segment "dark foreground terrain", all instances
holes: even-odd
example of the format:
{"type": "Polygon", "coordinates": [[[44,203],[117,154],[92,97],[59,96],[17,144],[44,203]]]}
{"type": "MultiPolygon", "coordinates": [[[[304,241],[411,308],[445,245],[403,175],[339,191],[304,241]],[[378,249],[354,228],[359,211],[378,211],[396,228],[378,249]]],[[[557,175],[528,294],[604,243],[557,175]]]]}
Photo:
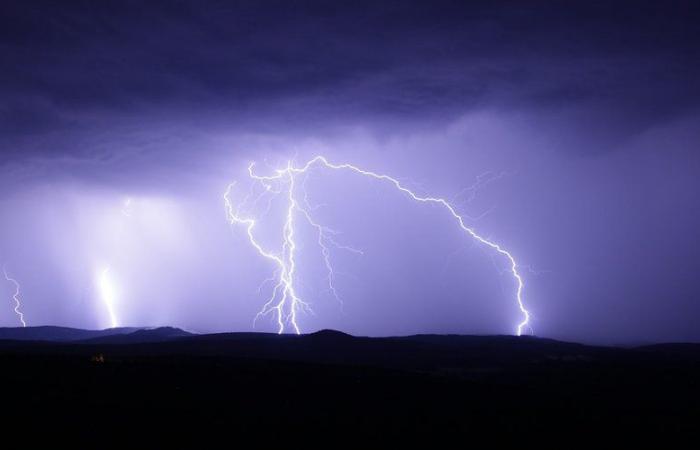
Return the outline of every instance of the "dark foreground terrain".
{"type": "Polygon", "coordinates": [[[625,440],[642,437],[689,438],[697,435],[700,422],[700,345],[671,344],[627,349],[586,346],[535,338],[425,335],[395,338],[359,338],[328,330],[298,337],[247,333],[192,335],[176,329],[127,329],[99,332],[43,327],[0,330],[0,428],[5,436],[14,435],[27,444],[40,441],[104,444],[180,444],[200,448],[212,440],[229,447],[262,447],[285,442],[285,447],[306,446],[318,440],[332,446],[360,441],[368,448],[380,441],[413,439],[452,442],[454,447],[471,447],[479,437],[494,443],[504,440],[534,445],[553,440],[564,445],[591,440],[625,440]]]}

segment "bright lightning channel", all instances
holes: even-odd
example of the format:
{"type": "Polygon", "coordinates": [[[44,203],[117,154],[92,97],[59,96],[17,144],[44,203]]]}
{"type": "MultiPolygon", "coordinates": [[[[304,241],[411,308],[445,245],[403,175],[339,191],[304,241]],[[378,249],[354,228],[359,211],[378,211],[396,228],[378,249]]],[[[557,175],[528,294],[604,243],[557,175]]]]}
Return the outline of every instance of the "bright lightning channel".
{"type": "Polygon", "coordinates": [[[20,291],[20,286],[18,282],[13,278],[8,275],[7,271],[5,266],[3,266],[3,273],[6,280],[12,283],[15,287],[15,291],[12,297],[15,303],[14,310],[18,317],[23,327],[27,326],[26,322],[24,318],[24,314],[21,312],[20,291]]]}
{"type": "MultiPolygon", "coordinates": [[[[248,167],[249,178],[263,186],[264,191],[256,200],[268,193],[276,195],[281,194],[286,190],[287,206],[285,220],[282,231],[282,247],[280,252],[267,251],[255,237],[254,230],[257,223],[256,219],[243,216],[231,201],[231,193],[236,183],[229,184],[223,196],[227,217],[230,223],[245,226],[250,243],[260,255],[274,263],[276,267],[275,274],[272,279],[275,283],[270,297],[256,316],[256,320],[263,315],[274,314],[278,325],[278,333],[284,333],[288,325],[299,335],[300,330],[297,320],[298,313],[303,311],[312,312],[309,304],[300,298],[295,288],[294,279],[296,269],[295,213],[299,213],[318,233],[318,241],[328,272],[329,290],[338,298],[333,282],[334,274],[330,260],[329,245],[358,252],[357,250],[337,244],[331,237],[335,232],[313,221],[305,194],[303,206],[296,196],[297,176],[307,173],[312,167],[317,166],[333,170],[347,170],[363,176],[389,183],[412,200],[417,202],[435,204],[441,206],[451,215],[462,230],[479,243],[491,249],[507,260],[510,272],[517,285],[516,300],[523,319],[516,326],[516,333],[519,337],[526,328],[530,329],[530,312],[526,309],[523,299],[524,282],[517,263],[512,254],[495,242],[485,238],[466,225],[464,219],[449,202],[442,198],[418,195],[391,176],[362,169],[352,164],[333,164],[322,156],[317,156],[298,168],[290,160],[285,168],[275,170],[273,175],[259,175],[254,172],[255,163],[251,163],[248,167]]],[[[250,193],[239,206],[244,205],[249,201],[250,193]]]]}
{"type": "Polygon", "coordinates": [[[110,277],[110,268],[108,267],[100,271],[98,278],[98,287],[100,296],[107,310],[110,321],[110,326],[113,328],[119,327],[119,323],[117,318],[115,306],[116,300],[116,294],[114,286],[110,277]]]}

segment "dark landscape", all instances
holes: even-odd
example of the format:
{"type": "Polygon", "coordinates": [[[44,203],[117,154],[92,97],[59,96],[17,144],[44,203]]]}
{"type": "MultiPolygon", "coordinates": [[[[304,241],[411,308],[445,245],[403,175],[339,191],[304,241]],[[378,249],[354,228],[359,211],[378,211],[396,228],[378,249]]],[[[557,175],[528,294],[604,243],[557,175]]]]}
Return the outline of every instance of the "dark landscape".
{"type": "Polygon", "coordinates": [[[296,445],[320,438],[367,441],[429,437],[541,442],[558,437],[577,436],[588,439],[605,436],[695,436],[700,409],[700,344],[671,344],[626,348],[596,347],[533,337],[430,335],[383,338],[354,337],[331,329],[301,336],[258,333],[191,334],[174,328],[104,330],[100,332],[56,327],[0,329],[0,379],[4,429],[24,433],[49,433],[77,440],[148,438],[158,442],[201,442],[208,439],[256,439],[262,444],[277,442],[296,445]]]}

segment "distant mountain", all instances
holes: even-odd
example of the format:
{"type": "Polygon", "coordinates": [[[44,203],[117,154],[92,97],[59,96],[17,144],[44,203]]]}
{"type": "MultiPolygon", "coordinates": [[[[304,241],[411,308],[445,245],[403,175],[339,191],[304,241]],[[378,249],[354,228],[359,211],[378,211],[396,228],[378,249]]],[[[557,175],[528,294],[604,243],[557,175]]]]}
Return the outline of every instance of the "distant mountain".
{"type": "Polygon", "coordinates": [[[354,338],[354,336],[340,331],[329,329],[323,329],[308,335],[313,338],[331,340],[345,340],[354,338]]]}
{"type": "Polygon", "coordinates": [[[0,328],[0,340],[42,341],[59,342],[64,342],[77,341],[102,337],[126,334],[135,332],[141,329],[136,327],[126,327],[112,328],[101,330],[89,330],[66,327],[54,326],[37,326],[35,327],[22,327],[0,328]]]}
{"type": "Polygon", "coordinates": [[[83,343],[90,344],[123,344],[136,343],[161,342],[184,337],[193,336],[193,334],[178,328],[172,327],[160,327],[154,328],[138,329],[132,332],[119,334],[105,335],[80,341],[83,343]]]}
{"type": "Polygon", "coordinates": [[[111,345],[111,352],[150,355],[196,355],[334,364],[344,364],[415,369],[423,371],[464,370],[469,371],[521,365],[538,365],[643,360],[700,360],[700,344],[662,344],[633,348],[593,346],[528,336],[420,335],[393,337],[358,337],[334,330],[322,330],[304,335],[279,335],[271,333],[236,333],[194,334],[175,327],[142,328],[136,327],[99,330],[86,330],[63,327],[44,326],[21,328],[0,328],[0,343],[3,348],[24,348],[23,342],[32,341],[43,344],[42,348],[60,343],[59,353],[64,344],[78,344],[74,351],[91,352],[94,346],[111,345]]]}
{"type": "Polygon", "coordinates": [[[178,328],[170,327],[147,328],[139,327],[123,327],[100,330],[86,330],[67,327],[49,326],[31,327],[0,328],[0,340],[15,341],[32,341],[62,343],[121,344],[153,342],[160,342],[181,337],[192,336],[192,334],[178,328]]]}

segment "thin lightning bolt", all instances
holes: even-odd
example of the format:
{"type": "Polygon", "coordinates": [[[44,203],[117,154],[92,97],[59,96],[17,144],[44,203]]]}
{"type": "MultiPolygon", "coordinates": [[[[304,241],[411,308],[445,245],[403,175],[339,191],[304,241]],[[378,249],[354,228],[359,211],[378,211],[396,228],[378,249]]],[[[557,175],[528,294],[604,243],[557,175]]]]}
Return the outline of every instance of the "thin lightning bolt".
{"type": "MultiPolygon", "coordinates": [[[[112,278],[110,275],[111,269],[108,265],[100,271],[96,276],[96,281],[99,295],[107,310],[109,317],[111,327],[115,328],[119,326],[119,321],[116,310],[117,294],[112,278]]],[[[129,220],[132,216],[133,208],[133,200],[131,197],[127,197],[122,201],[121,214],[129,220]]]]}
{"type": "MultiPolygon", "coordinates": [[[[332,238],[333,231],[312,220],[305,194],[304,199],[307,209],[296,199],[296,176],[308,173],[312,167],[317,166],[333,170],[347,170],[363,176],[386,182],[416,202],[435,204],[444,208],[455,220],[461,229],[479,243],[493,250],[507,260],[510,272],[517,284],[516,297],[518,307],[523,317],[516,329],[516,335],[521,336],[525,328],[530,328],[530,312],[525,308],[522,296],[524,283],[514,256],[498,244],[477,234],[475,230],[466,225],[464,219],[449,202],[442,198],[420,196],[400,183],[397,179],[387,175],[365,170],[351,164],[333,164],[322,156],[317,156],[302,166],[296,168],[290,160],[285,169],[276,169],[273,175],[264,176],[254,173],[255,163],[251,163],[248,168],[250,178],[264,187],[265,193],[280,194],[285,188],[288,202],[285,221],[282,234],[283,242],[281,251],[277,253],[265,250],[256,238],[254,232],[256,219],[245,217],[233,206],[230,196],[235,183],[230,184],[223,195],[227,216],[230,223],[244,225],[250,242],[259,254],[276,265],[276,283],[269,299],[258,314],[255,320],[272,312],[276,315],[279,333],[283,333],[287,326],[291,326],[298,335],[300,331],[297,321],[297,314],[301,311],[311,311],[310,306],[297,295],[294,283],[294,277],[296,269],[295,252],[297,247],[294,232],[294,223],[295,212],[299,213],[318,233],[318,240],[328,273],[329,290],[338,298],[333,281],[334,277],[329,257],[330,253],[327,244],[356,251],[347,247],[339,246],[332,238]]],[[[244,205],[250,195],[243,201],[244,205]]]]}
{"type": "Polygon", "coordinates": [[[116,297],[113,284],[109,276],[110,268],[108,267],[101,271],[98,281],[100,294],[107,309],[110,320],[110,324],[113,329],[119,326],[119,324],[115,309],[115,297],[116,297]]]}
{"type": "Polygon", "coordinates": [[[18,282],[13,278],[9,276],[6,270],[6,266],[3,266],[3,273],[6,280],[12,283],[15,287],[15,291],[13,295],[13,299],[15,303],[14,311],[18,316],[21,323],[23,327],[26,327],[27,325],[24,319],[24,314],[20,311],[21,306],[20,297],[19,299],[20,291],[20,286],[18,282]]]}
{"type": "Polygon", "coordinates": [[[310,211],[314,211],[324,205],[311,206],[308,199],[308,195],[305,188],[308,177],[305,177],[302,185],[304,194],[303,201],[306,207],[298,207],[297,209],[304,217],[309,225],[313,227],[317,232],[317,244],[321,250],[321,254],[327,273],[326,277],[327,281],[328,290],[339,303],[343,306],[343,302],[335,286],[336,273],[333,268],[331,261],[331,257],[330,246],[360,255],[364,254],[362,251],[339,243],[332,237],[339,235],[339,232],[318,223],[312,218],[310,211]]]}

